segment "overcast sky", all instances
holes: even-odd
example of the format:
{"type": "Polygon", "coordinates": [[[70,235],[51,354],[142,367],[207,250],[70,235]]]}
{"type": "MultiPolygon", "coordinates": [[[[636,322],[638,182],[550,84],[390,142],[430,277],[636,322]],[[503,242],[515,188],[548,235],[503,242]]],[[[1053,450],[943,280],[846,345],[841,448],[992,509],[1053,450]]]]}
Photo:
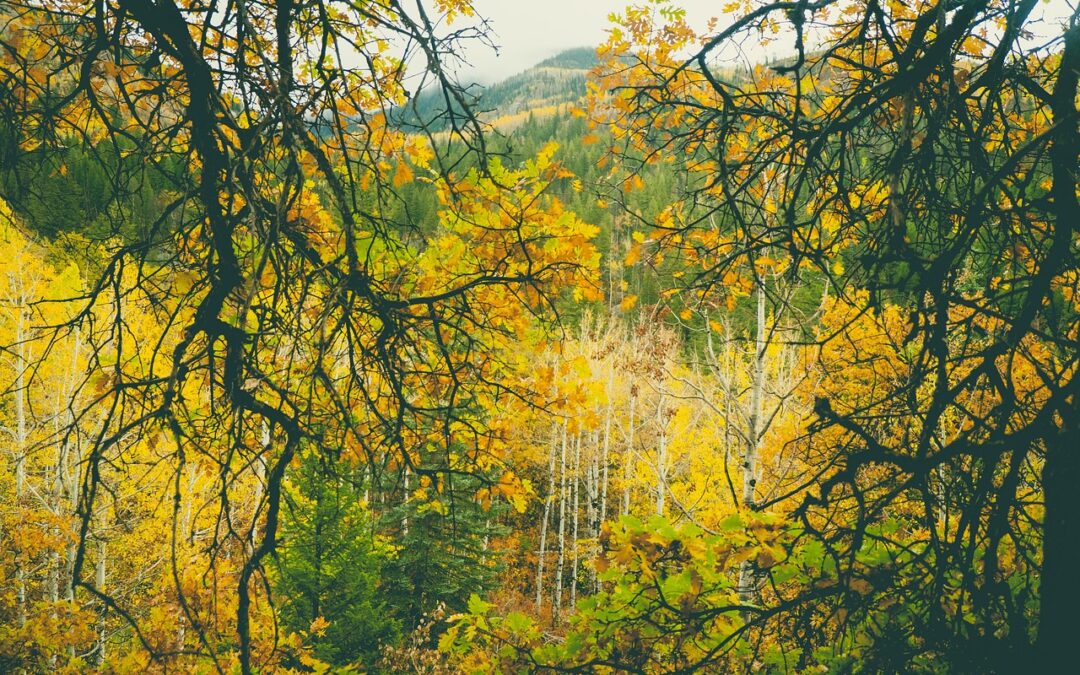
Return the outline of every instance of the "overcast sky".
{"type": "MultiPolygon", "coordinates": [[[[584,46],[596,46],[604,41],[609,24],[608,15],[626,8],[633,0],[473,0],[478,14],[488,19],[495,33],[494,40],[500,47],[498,55],[486,46],[475,44],[468,46],[467,58],[471,65],[462,71],[466,78],[484,82],[497,81],[528,68],[547,57],[569,48],[584,46]]],[[[721,9],[727,0],[682,0],[677,4],[686,9],[690,26],[704,26],[709,17],[721,15],[721,26],[724,22],[721,9]]],[[[1078,0],[1042,0],[1035,13],[1057,18],[1053,23],[1060,25],[1060,17],[1067,17],[1078,0]]],[[[791,48],[791,39],[778,41],[771,51],[787,53],[791,48]]],[[[743,56],[758,60],[766,53],[759,49],[754,53],[743,56]]],[[[1050,34],[1051,27],[1045,26],[1046,34],[1050,34]]]]}
{"type": "MultiPolygon", "coordinates": [[[[468,51],[468,59],[472,67],[466,70],[472,78],[487,82],[496,81],[521,71],[552,55],[571,48],[585,46],[595,47],[606,39],[605,29],[611,25],[607,17],[633,3],[629,0],[472,0],[477,13],[490,21],[496,43],[500,46],[498,56],[489,48],[478,45],[471,46],[468,51]]],[[[718,13],[726,0],[682,0],[680,5],[686,9],[692,25],[703,25],[707,18],[718,13]]]]}

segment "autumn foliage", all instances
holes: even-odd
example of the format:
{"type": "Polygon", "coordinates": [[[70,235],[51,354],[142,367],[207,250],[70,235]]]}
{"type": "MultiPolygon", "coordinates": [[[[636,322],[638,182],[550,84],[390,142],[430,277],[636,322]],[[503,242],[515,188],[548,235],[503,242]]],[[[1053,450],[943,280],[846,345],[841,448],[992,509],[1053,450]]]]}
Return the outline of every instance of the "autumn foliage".
{"type": "Polygon", "coordinates": [[[733,1],[707,25],[693,25],[675,2],[652,0],[616,10],[583,92],[539,99],[527,110],[487,111],[475,88],[456,81],[453,64],[469,38],[489,39],[470,2],[242,2],[210,7],[185,0],[13,0],[0,7],[0,650],[2,672],[1008,672],[1069,658],[1080,473],[1077,289],[1080,33],[1077,14],[1039,21],[1034,2],[733,1]],[[741,47],[779,45],[782,57],[747,58],[741,47]]]}

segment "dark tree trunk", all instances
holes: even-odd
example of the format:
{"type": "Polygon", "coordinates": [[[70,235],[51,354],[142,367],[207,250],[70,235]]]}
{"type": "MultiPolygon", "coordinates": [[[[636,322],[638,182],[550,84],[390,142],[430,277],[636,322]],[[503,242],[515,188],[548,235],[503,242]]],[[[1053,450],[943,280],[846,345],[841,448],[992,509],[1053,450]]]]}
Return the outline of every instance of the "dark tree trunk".
{"type": "MultiPolygon", "coordinates": [[[[1069,402],[1060,409],[1061,428],[1048,435],[1043,477],[1045,507],[1043,557],[1040,585],[1040,610],[1036,657],[1046,673],[1075,663],[1078,615],[1080,611],[1080,522],[1080,379],[1074,374],[1068,386],[1069,402]]],[[[1065,34],[1061,68],[1051,101],[1055,129],[1049,152],[1054,182],[1051,191],[1055,214],[1055,242],[1050,252],[1063,248],[1062,258],[1067,260],[1080,222],[1080,205],[1077,198],[1077,174],[1080,161],[1080,138],[1076,100],[1080,70],[1080,24],[1074,24],[1065,34]]]]}
{"type": "Polygon", "coordinates": [[[1069,414],[1065,415],[1063,427],[1048,446],[1043,473],[1045,508],[1043,557],[1040,594],[1041,600],[1036,657],[1046,673],[1076,660],[1077,625],[1080,620],[1080,397],[1077,393],[1080,387],[1074,384],[1069,414]]]}

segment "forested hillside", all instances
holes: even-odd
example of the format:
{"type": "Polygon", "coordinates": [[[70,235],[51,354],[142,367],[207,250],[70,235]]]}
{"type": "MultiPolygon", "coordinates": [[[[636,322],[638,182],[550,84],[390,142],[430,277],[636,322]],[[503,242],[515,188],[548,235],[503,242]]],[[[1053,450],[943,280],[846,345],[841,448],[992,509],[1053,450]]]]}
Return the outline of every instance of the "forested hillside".
{"type": "Polygon", "coordinates": [[[605,44],[567,51],[488,87],[456,79],[454,66],[470,41],[490,41],[469,0],[401,3],[8,0],[0,15],[0,672],[397,673],[998,673],[1070,671],[1080,535],[1080,257],[1080,15],[1072,8],[1042,19],[1033,2],[732,2],[715,21],[694,25],[675,1],[613,3],[605,44]]]}
{"type": "MultiPolygon", "coordinates": [[[[533,117],[550,115],[557,110],[565,109],[565,105],[578,102],[585,96],[587,79],[590,71],[600,64],[594,47],[585,47],[560,53],[508,79],[488,85],[472,84],[464,87],[468,95],[467,104],[487,121],[497,124],[500,119],[520,119],[519,113],[531,113],[533,117]]],[[[436,128],[445,128],[440,112],[449,107],[454,110],[462,110],[462,105],[453,99],[448,107],[442,92],[435,88],[428,88],[417,93],[408,104],[402,106],[399,115],[406,125],[420,125],[426,122],[436,121],[436,128]]]]}

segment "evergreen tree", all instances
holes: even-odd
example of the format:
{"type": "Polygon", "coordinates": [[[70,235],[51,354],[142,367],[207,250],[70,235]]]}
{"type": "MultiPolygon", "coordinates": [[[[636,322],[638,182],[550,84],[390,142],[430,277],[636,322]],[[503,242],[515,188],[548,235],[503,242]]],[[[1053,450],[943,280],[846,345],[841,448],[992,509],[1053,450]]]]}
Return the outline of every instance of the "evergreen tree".
{"type": "Polygon", "coordinates": [[[306,457],[298,477],[288,492],[276,578],[275,591],[283,622],[290,631],[307,633],[314,656],[321,661],[337,665],[356,663],[371,665],[378,660],[380,646],[396,640],[401,626],[390,610],[379,579],[391,556],[391,548],[373,531],[370,513],[357,487],[345,477],[335,481],[326,481],[327,472],[339,468],[324,458],[306,457]]]}
{"type": "Polygon", "coordinates": [[[426,614],[442,602],[452,612],[465,612],[470,594],[483,594],[494,586],[500,565],[489,543],[495,538],[506,534],[505,528],[497,524],[499,514],[506,508],[494,502],[487,511],[474,499],[479,485],[475,478],[455,477],[453,489],[435,499],[410,499],[387,512],[384,517],[386,531],[395,529],[396,554],[384,567],[386,601],[392,606],[395,617],[408,629],[418,626],[426,614]]]}

